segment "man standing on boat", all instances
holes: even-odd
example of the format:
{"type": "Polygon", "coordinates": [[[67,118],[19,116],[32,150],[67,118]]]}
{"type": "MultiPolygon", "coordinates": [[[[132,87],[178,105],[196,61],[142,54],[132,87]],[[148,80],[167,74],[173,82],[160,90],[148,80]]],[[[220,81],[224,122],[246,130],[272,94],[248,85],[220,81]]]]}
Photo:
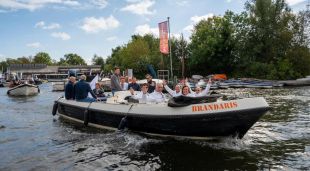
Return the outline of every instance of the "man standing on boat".
{"type": "Polygon", "coordinates": [[[147,73],[146,77],[149,89],[148,87],[148,93],[150,93],[154,92],[156,85],[155,81],[152,80],[152,76],[148,74],[147,73]]]}
{"type": "Polygon", "coordinates": [[[120,73],[120,69],[119,67],[115,67],[114,69],[114,73],[111,77],[111,88],[112,94],[114,97],[114,93],[117,91],[122,91],[122,87],[120,85],[120,78],[119,80],[120,73]]]}
{"type": "Polygon", "coordinates": [[[65,98],[68,100],[74,100],[75,98],[75,94],[74,85],[76,81],[76,78],[74,76],[70,76],[72,77],[69,77],[69,80],[65,87],[65,98]]]}
{"type": "Polygon", "coordinates": [[[80,81],[76,83],[74,87],[75,87],[75,97],[76,101],[85,102],[92,102],[96,101],[97,97],[96,96],[91,89],[90,85],[84,80],[86,80],[86,76],[85,75],[81,75],[80,77],[80,81]],[[90,93],[91,94],[93,98],[88,97],[88,93],[90,93]]]}

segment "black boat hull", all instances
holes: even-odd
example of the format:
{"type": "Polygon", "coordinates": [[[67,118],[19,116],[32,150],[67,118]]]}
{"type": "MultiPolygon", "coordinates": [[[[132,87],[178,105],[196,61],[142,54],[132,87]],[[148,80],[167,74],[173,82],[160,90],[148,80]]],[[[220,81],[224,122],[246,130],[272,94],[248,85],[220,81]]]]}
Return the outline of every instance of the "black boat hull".
{"type": "MultiPolygon", "coordinates": [[[[58,102],[58,114],[68,119],[74,120],[91,126],[100,127],[111,129],[115,129],[120,128],[121,120],[126,117],[126,123],[122,123],[130,130],[138,132],[156,135],[165,136],[192,137],[219,137],[236,136],[241,139],[246,133],[259,119],[262,116],[269,110],[268,106],[249,109],[221,112],[217,113],[195,114],[186,115],[177,113],[172,115],[152,115],[137,113],[127,113],[108,110],[104,110],[104,104],[102,109],[93,109],[81,106],[58,102]]],[[[164,109],[158,108],[159,111],[164,109]]]]}

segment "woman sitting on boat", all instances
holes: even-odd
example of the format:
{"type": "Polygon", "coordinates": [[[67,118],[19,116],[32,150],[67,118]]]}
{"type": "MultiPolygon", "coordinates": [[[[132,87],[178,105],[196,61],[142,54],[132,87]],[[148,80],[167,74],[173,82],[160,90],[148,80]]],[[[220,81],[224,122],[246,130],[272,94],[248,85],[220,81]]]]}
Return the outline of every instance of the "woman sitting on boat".
{"type": "Polygon", "coordinates": [[[106,95],[105,97],[104,91],[101,87],[99,83],[96,83],[95,85],[95,89],[92,90],[93,92],[96,96],[98,100],[106,100],[106,95]]]}
{"type": "Polygon", "coordinates": [[[208,95],[212,82],[210,78],[206,87],[202,92],[201,89],[198,85],[195,89],[195,92],[192,91],[188,85],[183,86],[182,91],[182,95],[185,96],[195,97],[206,96],[208,95]]]}

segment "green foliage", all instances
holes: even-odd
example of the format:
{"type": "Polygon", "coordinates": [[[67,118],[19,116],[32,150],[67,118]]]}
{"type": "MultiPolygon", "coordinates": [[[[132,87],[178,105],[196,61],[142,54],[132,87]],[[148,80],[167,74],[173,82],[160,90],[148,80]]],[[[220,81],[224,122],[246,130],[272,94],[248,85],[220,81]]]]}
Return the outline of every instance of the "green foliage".
{"type": "Polygon", "coordinates": [[[61,58],[59,64],[60,65],[87,65],[82,57],[76,54],[70,53],[69,54],[65,54],[64,57],[65,58],[61,58]]]}
{"type": "Polygon", "coordinates": [[[105,65],[103,57],[97,56],[96,53],[92,59],[92,64],[95,65],[101,65],[101,70],[104,70],[104,65],[105,65]]]}
{"type": "Polygon", "coordinates": [[[272,79],[293,79],[302,77],[310,74],[310,68],[309,31],[309,25],[310,13],[302,12],[297,15],[291,12],[284,0],[252,0],[245,3],[246,11],[239,14],[234,14],[228,11],[223,17],[216,16],[200,22],[195,26],[191,40],[190,49],[191,53],[190,58],[190,69],[196,73],[204,75],[224,72],[230,76],[263,78],[272,79]]]}
{"type": "Polygon", "coordinates": [[[190,67],[193,73],[205,75],[215,73],[232,73],[234,64],[236,61],[236,56],[233,52],[235,48],[234,26],[232,22],[234,17],[232,12],[226,12],[225,17],[218,17],[216,16],[207,20],[203,20],[196,25],[194,31],[193,35],[191,37],[190,51],[191,51],[190,63],[190,67]]]}
{"type": "Polygon", "coordinates": [[[52,60],[48,53],[42,52],[40,52],[36,54],[33,59],[33,63],[39,64],[43,64],[50,65],[52,64],[52,60]]]}
{"type": "Polygon", "coordinates": [[[152,64],[155,68],[159,70],[161,61],[160,60],[161,55],[158,49],[159,47],[159,43],[158,39],[151,35],[140,36],[135,34],[130,42],[123,46],[119,46],[112,50],[112,55],[107,58],[106,62],[105,71],[109,72],[113,70],[114,66],[119,66],[122,70],[129,69],[133,69],[135,76],[142,78],[147,72],[147,67],[146,69],[147,64],[152,64]]]}

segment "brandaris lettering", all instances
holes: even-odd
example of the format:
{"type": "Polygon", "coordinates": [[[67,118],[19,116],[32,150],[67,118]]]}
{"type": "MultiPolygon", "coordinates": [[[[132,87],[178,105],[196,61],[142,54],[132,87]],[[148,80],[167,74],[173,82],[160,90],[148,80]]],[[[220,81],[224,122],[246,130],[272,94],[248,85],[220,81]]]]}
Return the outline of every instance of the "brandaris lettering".
{"type": "Polygon", "coordinates": [[[206,111],[211,111],[222,110],[234,108],[238,107],[238,103],[236,102],[227,102],[227,103],[211,104],[200,105],[196,105],[192,106],[192,110],[193,112],[206,111]]]}

